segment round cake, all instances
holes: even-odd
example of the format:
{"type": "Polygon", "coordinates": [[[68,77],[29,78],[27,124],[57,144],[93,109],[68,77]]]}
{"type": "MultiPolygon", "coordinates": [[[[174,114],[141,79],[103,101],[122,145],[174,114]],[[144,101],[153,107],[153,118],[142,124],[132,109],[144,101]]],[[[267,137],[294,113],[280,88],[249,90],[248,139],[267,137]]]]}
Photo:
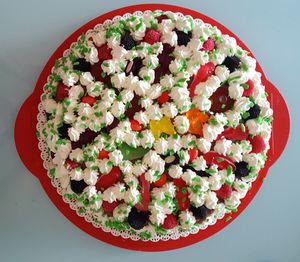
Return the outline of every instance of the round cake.
{"type": "Polygon", "coordinates": [[[222,33],[218,28],[197,19],[168,11],[147,11],[129,14],[109,20],[84,33],[65,51],[64,56],[56,60],[41,97],[38,131],[39,145],[48,175],[60,195],[77,213],[95,226],[95,230],[102,230],[127,238],[152,241],[174,239],[204,230],[228,213],[235,212],[266,162],[272,128],[272,110],[259,74],[256,70],[256,60],[238,45],[235,38],[222,33]]]}

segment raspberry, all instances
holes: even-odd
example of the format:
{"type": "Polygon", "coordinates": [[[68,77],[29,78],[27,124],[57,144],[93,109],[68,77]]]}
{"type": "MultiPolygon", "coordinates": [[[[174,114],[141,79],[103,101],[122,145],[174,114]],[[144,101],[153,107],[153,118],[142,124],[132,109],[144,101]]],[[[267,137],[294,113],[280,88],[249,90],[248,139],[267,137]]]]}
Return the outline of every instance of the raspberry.
{"type": "Polygon", "coordinates": [[[167,230],[175,228],[177,225],[177,221],[176,217],[172,214],[169,214],[165,219],[163,224],[162,227],[167,230]]]}
{"type": "Polygon", "coordinates": [[[162,187],[167,181],[167,176],[164,172],[160,177],[161,178],[153,183],[154,185],[154,186],[158,187],[162,187]]]}
{"type": "Polygon", "coordinates": [[[147,224],[149,215],[148,212],[145,212],[139,211],[134,207],[133,207],[130,212],[128,216],[128,222],[130,226],[134,229],[139,230],[141,229],[147,224]]]}
{"type": "Polygon", "coordinates": [[[121,176],[121,172],[119,168],[114,166],[108,174],[102,174],[99,178],[96,184],[97,191],[98,190],[101,188],[106,189],[111,186],[113,185],[120,180],[121,176]]]}
{"type": "Polygon", "coordinates": [[[199,154],[199,152],[197,148],[192,148],[188,150],[188,153],[190,157],[189,161],[191,162],[197,158],[199,154]]]}
{"type": "Polygon", "coordinates": [[[252,146],[252,152],[255,153],[260,153],[266,149],[266,144],[264,140],[260,135],[258,135],[254,136],[251,140],[250,138],[249,140],[252,146]]]}
{"type": "Polygon", "coordinates": [[[134,131],[138,131],[142,130],[143,126],[143,125],[136,120],[135,119],[131,119],[130,121],[131,125],[131,129],[134,131]]]}
{"type": "Polygon", "coordinates": [[[243,97],[244,96],[248,97],[252,95],[254,91],[254,85],[253,81],[249,79],[245,84],[249,87],[247,88],[245,88],[243,93],[243,97]]]}
{"type": "Polygon", "coordinates": [[[169,92],[166,91],[162,93],[157,99],[157,100],[159,104],[163,104],[169,101],[170,97],[169,96],[169,92]]]}
{"type": "Polygon", "coordinates": [[[101,62],[105,60],[113,59],[112,58],[112,57],[111,53],[112,49],[108,47],[108,45],[107,44],[100,46],[98,49],[98,57],[101,62]]]}
{"type": "Polygon", "coordinates": [[[89,72],[91,67],[91,64],[88,62],[83,58],[80,58],[78,59],[74,62],[73,69],[76,70],[84,72],[89,72]]]}
{"type": "Polygon", "coordinates": [[[223,200],[224,199],[229,198],[231,196],[232,192],[232,187],[228,186],[230,185],[224,184],[223,184],[221,188],[217,191],[216,192],[218,198],[223,200]]]}
{"type": "Polygon", "coordinates": [[[254,106],[250,108],[247,112],[249,113],[249,115],[246,120],[253,119],[257,118],[260,114],[261,110],[262,109],[258,106],[260,105],[255,104],[254,106]]]}
{"type": "Polygon", "coordinates": [[[86,96],[82,97],[81,101],[82,103],[86,103],[90,105],[90,107],[91,105],[92,107],[97,100],[93,97],[89,96],[86,96]]]}
{"type": "Polygon", "coordinates": [[[182,45],[187,46],[187,45],[189,42],[192,36],[192,35],[191,31],[187,33],[186,33],[182,31],[177,30],[175,31],[176,33],[178,38],[177,43],[179,46],[182,45]]]}
{"type": "Polygon", "coordinates": [[[160,41],[160,39],[161,35],[159,31],[152,29],[151,29],[147,31],[145,35],[143,40],[148,43],[152,45],[155,43],[160,41]]]}
{"type": "Polygon", "coordinates": [[[208,38],[203,44],[203,46],[201,50],[204,51],[211,51],[213,50],[215,46],[215,42],[212,38],[208,38]]]}
{"type": "Polygon", "coordinates": [[[244,161],[240,161],[242,162],[235,163],[236,169],[234,173],[236,177],[240,178],[243,177],[248,176],[249,172],[248,167],[247,169],[248,163],[244,161]]]}
{"type": "Polygon", "coordinates": [[[56,102],[60,102],[64,100],[65,97],[68,97],[69,93],[69,88],[61,82],[59,82],[57,86],[56,94],[55,96],[55,100],[56,102]]]}
{"type": "Polygon", "coordinates": [[[65,122],[62,126],[57,129],[58,132],[60,137],[63,139],[69,139],[68,133],[68,129],[72,126],[69,124],[65,124],[65,122]]]}
{"type": "Polygon", "coordinates": [[[112,213],[116,207],[117,207],[119,203],[116,201],[115,201],[111,203],[110,203],[107,201],[103,201],[102,205],[103,209],[106,213],[112,213]]]}
{"type": "Polygon", "coordinates": [[[70,186],[73,192],[77,194],[81,194],[88,185],[83,181],[85,180],[78,180],[80,181],[72,180],[70,182],[70,186]]]}
{"type": "Polygon", "coordinates": [[[208,208],[204,205],[203,205],[199,207],[198,208],[193,206],[190,207],[190,210],[193,214],[196,219],[200,219],[202,220],[206,218],[208,214],[208,208]]]}
{"type": "Polygon", "coordinates": [[[224,65],[229,69],[230,73],[234,72],[240,65],[240,60],[237,56],[233,55],[235,56],[226,57],[223,63],[223,65],[224,65]]]}
{"type": "Polygon", "coordinates": [[[124,34],[121,38],[121,45],[127,50],[131,50],[135,45],[136,47],[136,43],[132,36],[128,33],[124,34]]]}

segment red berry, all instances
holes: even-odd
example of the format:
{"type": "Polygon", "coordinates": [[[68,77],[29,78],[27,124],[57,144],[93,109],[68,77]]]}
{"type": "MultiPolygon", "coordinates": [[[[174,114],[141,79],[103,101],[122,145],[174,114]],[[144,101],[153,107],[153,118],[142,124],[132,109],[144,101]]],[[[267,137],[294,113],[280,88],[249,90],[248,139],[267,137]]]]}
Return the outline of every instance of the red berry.
{"type": "Polygon", "coordinates": [[[217,140],[222,139],[220,138],[225,138],[229,140],[244,140],[248,139],[249,134],[247,129],[243,130],[239,124],[236,128],[230,128],[232,127],[227,128],[218,136],[217,140]]]}
{"type": "Polygon", "coordinates": [[[199,154],[199,152],[197,148],[192,148],[188,150],[188,153],[190,157],[189,161],[191,162],[197,158],[199,154]]]}
{"type": "Polygon", "coordinates": [[[211,62],[209,62],[206,64],[201,66],[196,75],[193,82],[191,83],[190,88],[190,96],[191,98],[195,96],[195,89],[198,84],[207,80],[209,76],[213,75],[215,69],[215,65],[211,62]]]}
{"type": "Polygon", "coordinates": [[[177,221],[176,217],[172,214],[169,214],[165,219],[163,224],[162,227],[167,230],[175,228],[177,225],[177,221]]]}
{"type": "Polygon", "coordinates": [[[134,131],[138,131],[142,130],[143,126],[142,124],[137,121],[133,119],[130,120],[131,125],[131,129],[134,131]]]}
{"type": "Polygon", "coordinates": [[[167,15],[163,15],[156,17],[156,18],[159,24],[160,23],[161,23],[162,20],[169,19],[167,15]]]}
{"type": "Polygon", "coordinates": [[[112,213],[114,210],[118,205],[119,204],[118,201],[113,201],[115,202],[110,203],[107,201],[103,201],[102,204],[103,210],[107,213],[112,213]]]}
{"type": "Polygon", "coordinates": [[[141,186],[141,191],[140,189],[141,197],[141,202],[135,205],[136,208],[141,211],[148,211],[148,207],[150,200],[150,184],[145,178],[145,174],[141,174],[143,175],[140,175],[139,179],[141,186]]]}
{"type": "Polygon", "coordinates": [[[99,178],[96,184],[96,185],[97,190],[101,189],[99,188],[106,189],[113,185],[120,180],[121,176],[121,172],[119,168],[114,166],[111,171],[107,174],[102,174],[99,178]]]}
{"type": "Polygon", "coordinates": [[[143,40],[148,43],[152,45],[155,43],[160,41],[160,39],[161,35],[159,31],[152,29],[151,29],[147,31],[145,35],[143,40]]]}
{"type": "Polygon", "coordinates": [[[65,97],[68,97],[69,92],[69,88],[61,82],[59,82],[57,86],[57,89],[55,99],[56,102],[60,102],[64,100],[65,97]]]}
{"type": "Polygon", "coordinates": [[[264,140],[260,135],[258,135],[254,136],[251,140],[250,138],[249,140],[252,146],[252,152],[255,153],[260,153],[266,149],[266,144],[264,140]]]}
{"type": "Polygon", "coordinates": [[[212,102],[211,111],[213,111],[215,113],[225,112],[230,109],[231,109],[234,103],[234,100],[229,97],[228,90],[229,87],[227,85],[223,85],[216,90],[210,98],[210,99],[212,102]]]}
{"type": "Polygon", "coordinates": [[[109,157],[109,152],[103,149],[104,150],[100,150],[99,152],[98,159],[104,159],[109,157]]]}
{"type": "Polygon", "coordinates": [[[161,104],[163,104],[169,101],[170,97],[169,96],[169,92],[166,91],[162,93],[157,99],[157,101],[161,104]]]}
{"type": "Polygon", "coordinates": [[[186,187],[186,183],[183,179],[179,178],[175,179],[173,179],[173,181],[174,185],[178,187],[179,188],[186,187]]]}
{"type": "MultiPolygon", "coordinates": [[[[190,198],[189,200],[188,195],[185,196],[177,199],[178,203],[179,209],[182,211],[187,210],[190,206],[190,198]]],[[[177,198],[177,196],[175,197],[177,198]]]]}
{"type": "Polygon", "coordinates": [[[83,98],[82,96],[81,102],[89,104],[91,106],[93,106],[96,101],[97,101],[96,98],[89,96],[84,96],[83,98]]]}
{"type": "Polygon", "coordinates": [[[112,50],[113,49],[109,48],[106,44],[101,46],[98,49],[98,57],[100,61],[101,62],[105,60],[113,59],[112,58],[111,52],[112,50]]]}
{"type": "Polygon", "coordinates": [[[217,191],[216,192],[218,198],[221,199],[225,199],[230,197],[232,193],[232,187],[228,186],[230,185],[224,184],[223,184],[221,188],[217,191]]]}
{"type": "Polygon", "coordinates": [[[221,170],[226,169],[227,169],[228,166],[231,166],[233,171],[237,170],[235,165],[232,161],[232,160],[227,157],[217,153],[213,151],[211,151],[204,154],[203,157],[208,165],[213,165],[213,164],[218,166],[221,170]]]}
{"type": "Polygon", "coordinates": [[[203,46],[201,50],[204,51],[211,51],[213,50],[215,46],[215,42],[212,38],[208,38],[203,44],[203,46]]]}
{"type": "Polygon", "coordinates": [[[159,177],[161,178],[153,183],[154,185],[154,186],[158,187],[162,187],[167,181],[167,177],[166,173],[164,173],[159,177]]]}
{"type": "Polygon", "coordinates": [[[76,168],[77,166],[78,168],[81,164],[77,162],[75,162],[69,159],[68,158],[65,162],[67,170],[70,171],[76,168]]]}
{"type": "Polygon", "coordinates": [[[243,96],[244,96],[248,97],[252,95],[254,91],[254,84],[252,80],[250,79],[244,84],[248,85],[248,88],[246,89],[244,89],[243,96]]]}

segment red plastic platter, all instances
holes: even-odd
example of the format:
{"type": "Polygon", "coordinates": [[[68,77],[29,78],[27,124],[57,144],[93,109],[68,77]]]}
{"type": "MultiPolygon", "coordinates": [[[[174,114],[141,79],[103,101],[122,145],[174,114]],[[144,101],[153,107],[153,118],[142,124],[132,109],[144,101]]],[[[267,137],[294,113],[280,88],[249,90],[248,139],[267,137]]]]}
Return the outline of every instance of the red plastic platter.
{"type": "Polygon", "coordinates": [[[38,141],[36,137],[36,126],[37,122],[38,106],[43,89],[55,60],[63,55],[64,50],[68,49],[71,43],[77,40],[80,35],[96,25],[116,16],[137,11],[154,10],[167,10],[175,12],[180,12],[186,15],[190,15],[195,18],[199,18],[206,22],[216,26],[225,34],[228,34],[236,38],[238,45],[252,54],[241,40],[221,24],[210,18],[196,11],[181,7],[171,5],[153,4],[145,4],[143,5],[136,5],[122,8],[109,12],[94,19],[84,25],[76,31],[62,43],[49,59],[39,77],[33,92],[26,100],[20,109],[15,124],[15,139],[16,147],[21,159],[30,172],[39,179],[42,186],[51,200],[64,216],[79,228],[97,239],[116,246],[132,250],[147,251],[162,251],[175,249],[190,245],[203,240],[213,235],[231,223],[247,207],[258,191],[269,169],[276,161],[282,153],[287,142],[290,128],[290,122],[288,108],[282,96],[272,83],[268,81],[259,64],[257,63],[257,70],[262,73],[262,81],[266,88],[266,90],[269,94],[268,98],[274,111],[273,129],[270,141],[270,149],[268,152],[268,159],[264,167],[261,171],[257,179],[241,203],[237,212],[226,215],[223,219],[217,221],[215,225],[210,226],[205,230],[201,231],[197,234],[191,234],[187,237],[174,240],[153,242],[135,241],[114,236],[110,233],[105,232],[100,229],[96,229],[92,224],[85,221],[84,218],[78,216],[61,197],[51,183],[44,168],[38,147],[38,141]]]}

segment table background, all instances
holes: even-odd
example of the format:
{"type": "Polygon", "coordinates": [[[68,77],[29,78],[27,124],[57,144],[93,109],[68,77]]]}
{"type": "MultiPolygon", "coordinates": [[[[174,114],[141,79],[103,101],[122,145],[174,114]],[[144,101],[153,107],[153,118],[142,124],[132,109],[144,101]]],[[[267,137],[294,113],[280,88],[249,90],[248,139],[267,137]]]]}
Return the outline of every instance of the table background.
{"type": "MultiPolygon", "coordinates": [[[[80,26],[95,17],[106,12],[123,6],[142,3],[136,0],[58,1],[32,1],[0,0],[0,137],[0,261],[82,261],[86,260],[101,261],[148,261],[157,260],[182,261],[186,259],[193,261],[256,261],[260,262],[281,261],[300,261],[300,229],[298,218],[300,214],[299,195],[300,173],[297,167],[299,147],[300,116],[298,106],[300,94],[298,80],[300,72],[299,63],[300,57],[298,49],[300,40],[299,31],[300,20],[299,16],[300,2],[296,0],[274,1],[242,1],[238,0],[216,1],[196,1],[192,0],[180,1],[159,1],[165,3],[180,5],[197,10],[217,20],[239,36],[253,52],[261,64],[267,76],[280,90],[286,99],[290,110],[292,123],[289,143],[282,157],[270,171],[266,180],[257,196],[245,211],[227,228],[205,241],[186,248],[168,252],[156,253],[145,253],[129,251],[114,247],[98,241],[76,228],[60,214],[49,200],[36,179],[23,166],[16,152],[13,136],[15,117],[23,101],[31,92],[40,73],[48,58],[60,43],[71,33],[80,26]]],[[[147,4],[152,1],[142,1],[147,4]]]]}

